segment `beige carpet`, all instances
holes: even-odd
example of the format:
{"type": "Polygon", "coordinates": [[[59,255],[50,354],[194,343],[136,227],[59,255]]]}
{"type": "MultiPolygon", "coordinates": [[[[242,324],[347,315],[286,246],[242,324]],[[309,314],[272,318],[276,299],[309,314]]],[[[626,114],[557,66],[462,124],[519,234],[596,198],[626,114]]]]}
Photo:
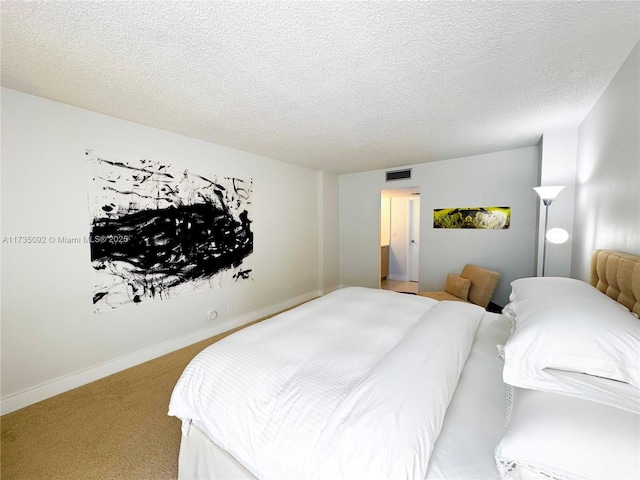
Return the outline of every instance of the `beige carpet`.
{"type": "Polygon", "coordinates": [[[180,420],[167,416],[168,404],[173,387],[188,362],[204,348],[234,331],[220,335],[87,385],[1,417],[1,466],[0,475],[3,480],[17,479],[36,480],[69,479],[124,479],[129,480],[148,479],[153,480],[177,478],[177,462],[180,438],[180,420]]]}

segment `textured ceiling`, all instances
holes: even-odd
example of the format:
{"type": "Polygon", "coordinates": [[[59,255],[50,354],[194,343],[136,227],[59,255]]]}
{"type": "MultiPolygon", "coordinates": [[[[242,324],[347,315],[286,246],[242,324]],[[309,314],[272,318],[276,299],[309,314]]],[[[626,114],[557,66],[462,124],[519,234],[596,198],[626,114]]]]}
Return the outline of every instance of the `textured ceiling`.
{"type": "Polygon", "coordinates": [[[544,131],[580,124],[640,37],[640,2],[517,1],[513,2],[329,2],[172,2],[86,1],[34,2],[2,0],[2,86],[128,120],[307,167],[341,173],[372,170],[536,145],[544,131]]]}

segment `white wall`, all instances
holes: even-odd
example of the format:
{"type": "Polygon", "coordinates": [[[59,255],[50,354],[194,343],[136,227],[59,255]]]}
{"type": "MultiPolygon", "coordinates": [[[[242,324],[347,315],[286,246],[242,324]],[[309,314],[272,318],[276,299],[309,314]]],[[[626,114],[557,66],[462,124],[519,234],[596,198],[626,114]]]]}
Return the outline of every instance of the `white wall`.
{"type": "MultiPolygon", "coordinates": [[[[571,251],[573,232],[575,184],[577,157],[577,127],[545,132],[541,142],[541,162],[540,185],[548,186],[553,185],[561,185],[566,186],[548,208],[548,223],[547,230],[554,228],[564,228],[569,234],[569,240],[563,244],[554,244],[547,241],[545,276],[556,276],[569,277],[571,270],[571,251]]],[[[540,275],[542,270],[542,254],[545,232],[544,228],[545,208],[537,193],[532,192],[532,196],[538,200],[540,210],[538,236],[538,251],[536,272],[540,275]]]]}
{"type": "Polygon", "coordinates": [[[407,269],[408,253],[408,245],[409,197],[393,196],[391,200],[389,256],[389,273],[388,278],[392,280],[409,281],[407,269]]]}
{"type": "Polygon", "coordinates": [[[145,303],[97,315],[92,314],[92,271],[88,244],[2,244],[2,379],[3,411],[16,408],[188,344],[319,294],[319,224],[323,229],[327,253],[321,261],[330,285],[337,284],[338,246],[325,239],[337,236],[337,178],[327,175],[324,185],[328,208],[318,206],[318,172],[125,121],[2,88],[2,236],[83,237],[89,234],[88,190],[89,184],[84,149],[131,158],[147,158],[201,172],[253,179],[254,280],[161,301],[145,303]],[[219,317],[214,323],[207,321],[207,310],[217,309],[219,317]],[[328,216],[319,222],[318,211],[328,216]]]}
{"type": "Polygon", "coordinates": [[[391,202],[392,198],[387,194],[383,193],[381,197],[381,211],[380,234],[380,246],[389,246],[391,238],[391,202]]]}
{"type": "Polygon", "coordinates": [[[320,196],[318,201],[320,226],[318,234],[320,260],[319,265],[319,290],[323,293],[327,293],[339,287],[339,234],[338,230],[339,220],[339,197],[338,176],[329,172],[321,171],[318,175],[319,186],[318,191],[320,196]]]}
{"type": "Polygon", "coordinates": [[[526,148],[437,162],[412,165],[412,180],[385,183],[384,170],[344,175],[340,176],[340,249],[341,283],[377,287],[380,225],[380,190],[391,188],[419,187],[421,204],[420,290],[442,290],[447,273],[460,271],[465,263],[473,263],[497,270],[502,274],[493,301],[501,305],[506,304],[510,289],[509,283],[516,278],[533,275],[535,263],[536,199],[532,189],[538,183],[539,147],[526,148]],[[506,230],[454,230],[433,228],[433,209],[466,206],[510,206],[512,210],[511,227],[506,230]]]}
{"type": "Polygon", "coordinates": [[[640,255],[640,74],[640,51],[637,43],[634,48],[605,91],[580,126],[578,133],[578,163],[577,167],[574,227],[571,276],[588,281],[592,249],[606,248],[640,255]]]}

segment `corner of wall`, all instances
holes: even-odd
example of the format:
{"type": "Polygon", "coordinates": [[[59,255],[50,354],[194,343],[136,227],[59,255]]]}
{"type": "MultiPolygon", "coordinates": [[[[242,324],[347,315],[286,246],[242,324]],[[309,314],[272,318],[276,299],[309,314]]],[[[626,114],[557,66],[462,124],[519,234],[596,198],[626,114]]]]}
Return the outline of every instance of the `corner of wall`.
{"type": "MultiPolygon", "coordinates": [[[[573,126],[567,128],[545,132],[541,142],[540,185],[565,185],[564,189],[548,208],[549,218],[548,229],[555,228],[564,228],[569,234],[570,240],[562,245],[547,243],[545,272],[547,276],[560,276],[569,277],[571,273],[572,245],[575,202],[575,191],[578,144],[578,126],[573,126]]],[[[539,206],[539,218],[537,240],[537,271],[541,271],[542,263],[542,252],[545,240],[544,222],[545,208],[539,206]]]]}

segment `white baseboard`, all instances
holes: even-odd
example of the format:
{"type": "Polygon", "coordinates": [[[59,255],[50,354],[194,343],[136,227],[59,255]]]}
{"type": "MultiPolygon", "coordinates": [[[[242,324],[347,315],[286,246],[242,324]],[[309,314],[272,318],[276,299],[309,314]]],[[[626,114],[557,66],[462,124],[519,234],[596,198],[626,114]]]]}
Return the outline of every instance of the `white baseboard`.
{"type": "Polygon", "coordinates": [[[180,349],[219,334],[247,324],[254,321],[296,306],[321,295],[321,291],[311,291],[299,296],[234,318],[221,324],[211,326],[191,333],[115,359],[81,371],[52,380],[4,397],[0,398],[0,414],[4,415],[108,376],[180,349]]]}

